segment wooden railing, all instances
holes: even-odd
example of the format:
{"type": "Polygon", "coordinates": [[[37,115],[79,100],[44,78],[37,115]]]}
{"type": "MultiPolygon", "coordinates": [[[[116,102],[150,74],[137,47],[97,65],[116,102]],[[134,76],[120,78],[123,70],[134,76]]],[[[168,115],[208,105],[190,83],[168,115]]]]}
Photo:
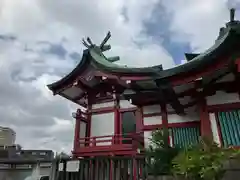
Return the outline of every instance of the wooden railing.
{"type": "Polygon", "coordinates": [[[133,140],[134,142],[135,140],[136,133],[130,133],[128,134],[123,134],[113,135],[101,136],[97,136],[81,138],[79,140],[79,145],[80,147],[89,146],[106,146],[116,144],[133,144],[133,140]],[[129,143],[125,143],[128,142],[129,140],[129,143]],[[124,136],[126,137],[123,137],[124,136]]]}

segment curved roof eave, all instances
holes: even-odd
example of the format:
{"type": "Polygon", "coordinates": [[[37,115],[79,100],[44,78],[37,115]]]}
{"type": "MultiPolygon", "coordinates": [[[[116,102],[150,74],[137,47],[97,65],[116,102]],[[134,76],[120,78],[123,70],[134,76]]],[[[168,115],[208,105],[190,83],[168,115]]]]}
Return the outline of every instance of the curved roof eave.
{"type": "Polygon", "coordinates": [[[218,62],[221,57],[228,54],[233,53],[233,48],[237,43],[237,39],[235,42],[236,35],[240,35],[235,31],[239,31],[240,28],[238,24],[237,26],[229,27],[224,35],[220,39],[216,40],[214,45],[205,52],[200,54],[187,63],[179,65],[169,69],[163,70],[158,67],[162,66],[157,66],[142,68],[132,68],[128,67],[120,66],[116,64],[109,62],[102,52],[99,51],[98,47],[92,48],[90,50],[90,54],[92,58],[92,62],[94,63],[97,68],[106,73],[115,74],[122,76],[126,76],[135,74],[140,75],[150,75],[148,79],[159,79],[166,78],[177,75],[181,73],[186,73],[198,69],[203,68],[211,64],[218,62]]]}
{"type": "Polygon", "coordinates": [[[96,68],[102,71],[104,71],[116,74],[122,74],[120,75],[126,74],[130,75],[134,74],[145,75],[153,75],[160,71],[164,70],[163,69],[161,64],[159,65],[148,67],[138,67],[140,68],[133,67],[129,67],[121,65],[117,65],[117,64],[109,62],[102,52],[99,51],[98,47],[94,46],[96,47],[94,47],[90,49],[90,53],[92,60],[93,63],[96,68]]]}
{"type": "Polygon", "coordinates": [[[170,69],[163,70],[161,65],[150,67],[136,68],[132,68],[118,65],[109,61],[104,55],[98,46],[93,45],[93,46],[83,51],[82,59],[74,70],[66,76],[60,80],[54,83],[47,85],[49,89],[55,93],[58,90],[69,85],[81,75],[81,74],[90,63],[95,69],[104,73],[112,74],[116,74],[120,76],[146,76],[148,80],[165,79],[174,76],[176,76],[182,73],[186,73],[201,69],[203,69],[207,66],[213,64],[217,62],[224,56],[231,54],[236,53],[236,45],[239,44],[238,40],[235,40],[237,36],[240,37],[240,24],[236,24],[228,27],[225,32],[220,38],[216,40],[214,45],[205,52],[200,54],[187,63],[174,67],[170,69]]]}
{"type": "Polygon", "coordinates": [[[84,69],[89,62],[88,60],[88,56],[89,52],[88,50],[84,50],[83,53],[83,55],[81,61],[79,63],[69,74],[58,81],[48,85],[47,86],[50,90],[54,92],[55,91],[62,88],[62,87],[67,85],[71,83],[73,79],[76,79],[79,75],[82,69],[83,71],[84,69]]]}

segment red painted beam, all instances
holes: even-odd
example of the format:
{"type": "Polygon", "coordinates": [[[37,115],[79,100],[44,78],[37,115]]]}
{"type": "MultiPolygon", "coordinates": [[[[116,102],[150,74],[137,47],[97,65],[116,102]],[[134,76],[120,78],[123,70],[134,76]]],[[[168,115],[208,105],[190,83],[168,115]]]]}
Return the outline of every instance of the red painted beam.
{"type": "Polygon", "coordinates": [[[115,108],[113,107],[104,107],[102,108],[92,109],[91,112],[93,114],[101,114],[105,113],[114,112],[115,108]]]}
{"type": "MultiPolygon", "coordinates": [[[[168,123],[168,128],[187,127],[195,127],[200,125],[200,122],[198,121],[193,121],[191,122],[174,123],[168,123]]],[[[163,126],[162,124],[157,124],[159,125],[145,125],[143,128],[144,131],[149,131],[154,130],[160,128],[164,127],[163,126]]]]}
{"type": "Polygon", "coordinates": [[[220,104],[216,105],[208,105],[207,108],[208,112],[214,112],[225,111],[229,111],[237,109],[240,109],[240,102],[237,102],[233,103],[220,104]]]}
{"type": "Polygon", "coordinates": [[[237,66],[237,72],[240,72],[240,58],[238,58],[235,62],[235,63],[237,66]]]}
{"type": "Polygon", "coordinates": [[[199,78],[205,76],[215,71],[213,70],[219,69],[229,64],[229,60],[225,58],[222,59],[218,61],[220,62],[216,63],[212,64],[212,65],[205,68],[200,71],[194,71],[187,73],[182,73],[180,76],[179,74],[175,76],[169,78],[169,81],[170,79],[172,85],[174,85],[174,86],[183,84],[194,81],[199,78]]]}

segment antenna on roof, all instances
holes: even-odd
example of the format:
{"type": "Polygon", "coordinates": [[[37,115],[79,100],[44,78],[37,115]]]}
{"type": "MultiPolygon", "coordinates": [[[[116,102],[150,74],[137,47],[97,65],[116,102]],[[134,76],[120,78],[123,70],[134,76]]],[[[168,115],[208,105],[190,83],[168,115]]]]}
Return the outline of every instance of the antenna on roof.
{"type": "Polygon", "coordinates": [[[230,11],[230,22],[234,22],[235,20],[235,8],[231,8],[230,11]]]}

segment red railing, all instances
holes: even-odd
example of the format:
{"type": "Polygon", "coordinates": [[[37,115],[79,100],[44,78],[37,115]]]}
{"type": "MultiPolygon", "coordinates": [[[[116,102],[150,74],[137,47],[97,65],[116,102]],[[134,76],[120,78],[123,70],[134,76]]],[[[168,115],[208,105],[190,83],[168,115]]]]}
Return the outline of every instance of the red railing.
{"type": "Polygon", "coordinates": [[[107,146],[115,144],[127,144],[129,143],[124,143],[124,141],[132,141],[132,142],[128,144],[133,144],[133,142],[135,138],[136,133],[130,133],[128,134],[120,134],[116,135],[98,136],[90,137],[80,138],[79,141],[79,145],[80,147],[93,146],[107,146]],[[127,136],[128,137],[123,137],[123,136],[127,136]]]}

